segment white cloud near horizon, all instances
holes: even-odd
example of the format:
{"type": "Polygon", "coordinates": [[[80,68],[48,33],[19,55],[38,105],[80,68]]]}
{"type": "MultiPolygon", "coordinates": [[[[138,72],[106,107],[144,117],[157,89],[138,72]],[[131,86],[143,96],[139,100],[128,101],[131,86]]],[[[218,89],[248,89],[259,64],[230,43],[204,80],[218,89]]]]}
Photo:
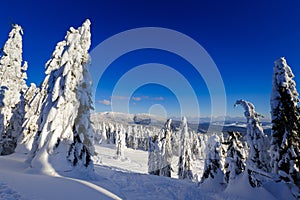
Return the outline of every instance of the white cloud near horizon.
{"type": "Polygon", "coordinates": [[[142,97],[132,97],[132,100],[137,101],[141,101],[142,99],[142,97]]]}
{"type": "Polygon", "coordinates": [[[110,101],[106,99],[102,100],[98,100],[97,102],[104,105],[109,106],[111,105],[111,101],[110,101]]]}
{"type": "MultiPolygon", "coordinates": [[[[148,99],[156,101],[163,101],[164,99],[165,98],[161,96],[157,97],[141,96],[134,96],[132,97],[131,98],[133,101],[139,101],[143,100],[148,99]]],[[[126,96],[111,96],[111,99],[114,100],[129,100],[130,98],[130,97],[126,96]]]]}

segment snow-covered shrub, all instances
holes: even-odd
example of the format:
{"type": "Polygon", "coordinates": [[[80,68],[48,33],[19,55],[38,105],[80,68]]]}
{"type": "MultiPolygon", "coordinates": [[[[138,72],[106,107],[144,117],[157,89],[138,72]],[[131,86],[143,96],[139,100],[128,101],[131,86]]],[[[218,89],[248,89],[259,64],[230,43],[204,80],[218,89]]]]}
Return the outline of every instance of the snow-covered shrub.
{"type": "Polygon", "coordinates": [[[225,167],[225,182],[229,183],[232,180],[236,178],[236,176],[244,172],[246,164],[246,152],[245,147],[241,141],[239,140],[243,137],[242,136],[239,132],[232,131],[228,132],[228,136],[223,143],[223,144],[227,146],[226,156],[225,167]]]}

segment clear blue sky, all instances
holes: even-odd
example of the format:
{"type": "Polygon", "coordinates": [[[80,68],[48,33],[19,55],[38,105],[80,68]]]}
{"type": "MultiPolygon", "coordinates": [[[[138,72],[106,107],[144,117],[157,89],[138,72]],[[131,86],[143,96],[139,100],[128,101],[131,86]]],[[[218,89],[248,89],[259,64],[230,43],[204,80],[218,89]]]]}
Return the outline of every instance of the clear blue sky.
{"type": "MultiPolygon", "coordinates": [[[[18,23],[24,28],[24,53],[23,58],[29,62],[28,77],[28,83],[33,82],[38,84],[44,79],[44,65],[51,55],[57,42],[62,40],[70,26],[78,27],[88,17],[92,23],[92,49],[110,36],[129,29],[152,26],[173,29],[191,37],[204,47],[216,64],[222,76],[225,85],[229,115],[242,115],[241,108],[233,109],[234,101],[241,98],[254,102],[258,112],[269,115],[269,97],[271,89],[273,62],[281,56],[285,56],[295,75],[296,82],[300,83],[300,1],[242,1],[238,0],[218,1],[211,0],[203,1],[142,1],[138,0],[134,1],[95,1],[6,1],[1,3],[0,19],[0,41],[2,46],[7,38],[11,23],[18,23]]],[[[127,54],[121,57],[109,67],[101,80],[103,81],[97,93],[97,100],[111,100],[112,90],[120,77],[134,66],[146,63],[159,62],[173,67],[186,77],[197,94],[202,115],[209,115],[210,100],[207,89],[203,81],[184,60],[173,54],[157,50],[142,50],[127,54]]],[[[178,115],[178,101],[175,94],[167,88],[157,85],[147,85],[137,89],[133,95],[136,99],[130,99],[130,112],[146,112],[155,104],[160,104],[165,107],[169,115],[178,115]]],[[[99,110],[109,110],[109,106],[97,103],[95,107],[99,110]]]]}

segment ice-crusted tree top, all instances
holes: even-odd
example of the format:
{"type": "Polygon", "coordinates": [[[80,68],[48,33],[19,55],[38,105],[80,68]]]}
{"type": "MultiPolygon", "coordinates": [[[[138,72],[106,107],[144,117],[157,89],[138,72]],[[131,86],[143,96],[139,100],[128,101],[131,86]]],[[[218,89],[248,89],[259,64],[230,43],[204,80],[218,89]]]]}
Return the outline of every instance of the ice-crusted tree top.
{"type": "Polygon", "coordinates": [[[159,135],[160,138],[165,138],[167,137],[167,133],[168,135],[171,134],[171,127],[172,119],[168,119],[165,123],[162,129],[160,130],[159,135]]]}
{"type": "Polygon", "coordinates": [[[271,106],[272,110],[280,106],[280,100],[281,96],[280,91],[281,91],[285,90],[285,92],[289,97],[290,98],[290,102],[292,102],[294,107],[296,107],[297,106],[299,101],[298,94],[295,81],[293,80],[294,76],[294,75],[290,67],[287,63],[285,58],[283,57],[280,58],[274,62],[275,66],[274,67],[273,81],[273,85],[271,97],[271,106]]]}
{"type": "Polygon", "coordinates": [[[187,137],[188,133],[188,129],[187,120],[185,116],[183,117],[182,118],[182,124],[181,125],[183,134],[182,135],[183,138],[187,137]]]}
{"type": "MultiPolygon", "coordinates": [[[[54,75],[53,77],[58,77],[60,76],[65,77],[66,86],[63,90],[59,89],[62,83],[54,78],[54,80],[49,80],[49,85],[52,85],[51,81],[55,82],[53,85],[52,94],[52,102],[59,97],[58,91],[65,93],[64,96],[68,96],[70,94],[67,92],[74,90],[78,85],[78,80],[85,79],[88,83],[87,87],[92,84],[89,76],[83,72],[87,70],[87,64],[89,57],[88,50],[91,44],[90,21],[87,19],[77,30],[72,27],[68,31],[64,41],[59,43],[58,44],[53,54],[51,59],[47,62],[47,66],[46,74],[49,69],[54,70],[60,68],[54,75]],[[62,51],[60,46],[64,44],[62,51]],[[62,68],[62,74],[60,74],[62,68]],[[54,66],[58,64],[59,62],[58,66],[54,66]]],[[[81,102],[84,103],[89,103],[87,102],[81,102]]],[[[81,89],[81,87],[78,88],[81,89]]]]}
{"type": "Polygon", "coordinates": [[[170,130],[171,130],[171,127],[172,119],[168,119],[166,123],[165,124],[165,129],[170,130]]]}
{"type": "Polygon", "coordinates": [[[73,50],[79,46],[81,47],[80,49],[76,49],[79,56],[81,53],[87,57],[82,58],[88,60],[88,49],[90,48],[91,42],[91,38],[90,27],[91,23],[89,19],[87,19],[83,24],[82,26],[77,29],[77,30],[72,27],[70,28],[65,37],[65,40],[58,42],[53,53],[52,54],[51,58],[46,64],[46,74],[50,74],[52,70],[58,69],[61,66],[67,63],[69,54],[69,51],[73,50]]]}
{"type": "Polygon", "coordinates": [[[7,56],[7,61],[11,63],[14,61],[20,62],[22,59],[22,38],[23,32],[22,27],[16,24],[14,24],[13,26],[12,24],[12,29],[9,34],[9,38],[5,44],[3,49],[4,55],[5,56],[7,56]],[[9,60],[10,58],[10,62],[9,60]]]}
{"type": "MultiPolygon", "coordinates": [[[[71,78],[70,70],[74,63],[86,64],[89,58],[88,50],[91,44],[91,39],[90,26],[91,24],[88,18],[77,30],[72,27],[69,30],[63,41],[58,42],[53,52],[51,58],[47,62],[45,66],[46,70],[45,71],[46,76],[41,86],[41,91],[37,98],[40,99],[36,101],[38,109],[39,111],[43,103],[46,99],[46,94],[50,91],[52,91],[52,96],[53,102],[60,95],[59,91],[61,85],[59,76],[63,76],[70,82],[67,86],[75,85],[70,83],[75,80],[71,78]],[[56,80],[59,79],[59,81],[56,80]]],[[[86,77],[84,78],[89,79],[90,85],[91,83],[90,77],[86,77]]],[[[76,78],[77,77],[83,76],[79,74],[76,74],[76,78]]],[[[86,71],[87,66],[83,65],[83,67],[86,71]]],[[[82,72],[82,68],[80,71],[82,72]]]]}
{"type": "Polygon", "coordinates": [[[245,111],[244,110],[244,115],[246,118],[248,122],[251,119],[255,119],[256,121],[260,120],[258,118],[260,115],[262,118],[262,115],[258,114],[255,110],[255,109],[254,105],[250,102],[246,101],[242,99],[241,100],[237,100],[235,104],[234,105],[235,107],[239,105],[243,107],[245,111]]]}
{"type": "MultiPolygon", "coordinates": [[[[3,48],[3,55],[0,60],[1,72],[7,77],[1,76],[2,82],[4,77],[5,78],[7,79],[12,77],[15,82],[15,79],[25,79],[27,78],[26,72],[27,68],[27,61],[26,63],[25,61],[23,65],[22,56],[22,39],[23,31],[20,25],[14,24],[11,31],[10,31],[8,40],[6,42],[3,48]],[[11,69],[11,72],[15,72],[9,74],[4,72],[9,70],[7,69],[11,69]],[[10,75],[10,77],[6,76],[10,75]]],[[[26,84],[24,80],[23,80],[22,85],[25,88],[21,88],[25,90],[27,89],[26,84]]]]}
{"type": "Polygon", "coordinates": [[[249,140],[252,140],[254,136],[255,138],[260,137],[264,137],[263,129],[260,122],[259,118],[260,116],[263,117],[263,116],[255,111],[255,106],[250,102],[249,102],[242,99],[241,100],[237,100],[235,104],[234,105],[235,107],[239,105],[243,107],[244,109],[244,116],[246,117],[247,121],[247,134],[249,138],[250,136],[249,140]]]}

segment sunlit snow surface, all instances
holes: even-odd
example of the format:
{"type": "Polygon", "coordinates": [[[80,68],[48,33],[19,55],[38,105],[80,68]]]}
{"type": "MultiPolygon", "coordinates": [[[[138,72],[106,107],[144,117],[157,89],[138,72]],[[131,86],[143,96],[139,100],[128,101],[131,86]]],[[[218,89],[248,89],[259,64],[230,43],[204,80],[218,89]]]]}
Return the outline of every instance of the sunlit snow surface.
{"type": "MultiPolygon", "coordinates": [[[[293,199],[285,184],[270,182],[263,188],[255,189],[251,188],[247,181],[247,177],[241,177],[224,191],[214,185],[209,185],[209,183],[204,187],[186,180],[180,180],[176,179],[177,169],[177,158],[174,158],[173,167],[175,171],[172,174],[172,178],[154,176],[147,174],[147,162],[148,156],[146,151],[129,149],[125,149],[125,160],[116,159],[116,151],[114,145],[109,144],[96,145],[96,150],[99,154],[95,161],[95,166],[96,178],[89,180],[85,177],[81,177],[77,174],[67,172],[63,174],[42,174],[31,169],[29,165],[25,163],[26,155],[16,153],[9,156],[4,156],[0,157],[0,200],[15,199],[29,200],[78,199],[255,199],[259,198],[266,199],[293,199]]],[[[202,166],[202,161],[198,162],[197,169],[201,174],[202,166]]]]}

